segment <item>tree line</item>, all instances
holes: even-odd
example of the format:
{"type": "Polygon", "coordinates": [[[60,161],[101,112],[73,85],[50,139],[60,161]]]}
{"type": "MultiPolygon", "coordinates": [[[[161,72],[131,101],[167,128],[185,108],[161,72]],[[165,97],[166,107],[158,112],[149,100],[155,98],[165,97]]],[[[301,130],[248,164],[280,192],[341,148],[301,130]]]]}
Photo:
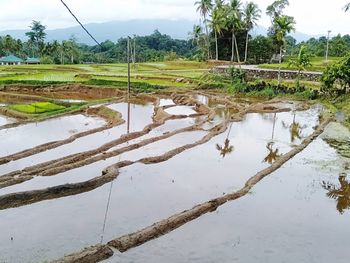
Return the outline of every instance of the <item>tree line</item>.
{"type": "MultiPolygon", "coordinates": [[[[297,56],[301,48],[311,55],[321,57],[325,55],[327,41],[327,37],[313,38],[297,44],[297,40],[288,34],[295,31],[296,20],[293,17],[285,14],[285,8],[290,4],[288,0],[277,0],[271,3],[264,12],[270,17],[271,23],[266,37],[261,35],[254,37],[250,34],[252,30],[256,25],[263,11],[252,1],[244,3],[240,0],[198,0],[195,4],[197,10],[201,16],[201,20],[199,24],[194,26],[191,35],[193,42],[196,46],[196,56],[201,59],[228,60],[256,64],[269,62],[274,55],[277,60],[281,59],[286,56],[297,56]]],[[[349,35],[342,36],[338,35],[329,40],[329,56],[341,57],[347,54],[350,50],[349,35]]],[[[346,12],[350,6],[349,4],[344,8],[346,12]]]]}
{"type": "MultiPolygon", "coordinates": [[[[200,24],[194,26],[188,40],[182,40],[174,39],[167,35],[161,33],[157,30],[149,36],[133,36],[132,45],[136,49],[135,58],[137,62],[170,60],[181,58],[196,60],[224,60],[234,62],[256,64],[270,62],[272,57],[277,62],[281,62],[282,58],[288,56],[297,57],[301,49],[311,56],[324,57],[328,39],[324,37],[310,39],[300,43],[288,34],[294,31],[296,22],[293,17],[285,14],[285,9],[289,4],[289,0],[275,0],[265,11],[271,21],[267,36],[260,35],[255,37],[251,35],[252,30],[256,25],[263,11],[252,1],[244,3],[240,0],[199,0],[194,4],[201,16],[200,24]]],[[[98,45],[92,46],[78,43],[74,36],[62,42],[56,41],[46,42],[46,27],[38,21],[33,21],[30,27],[30,31],[26,33],[27,41],[12,38],[10,35],[0,36],[0,56],[14,54],[21,58],[34,57],[39,57],[42,63],[49,64],[102,63],[111,63],[126,62],[126,55],[127,38],[122,38],[115,42],[107,40],[98,45]]],[[[337,35],[329,40],[329,56],[341,57],[350,52],[350,35],[337,35]]],[[[348,11],[350,6],[348,4],[343,10],[348,11]]]]}
{"type": "MultiPolygon", "coordinates": [[[[22,41],[19,39],[15,39],[9,35],[4,36],[0,36],[0,57],[13,54],[24,59],[28,57],[36,57],[40,58],[41,62],[45,64],[66,64],[89,63],[113,63],[126,62],[127,54],[126,48],[127,46],[127,38],[121,38],[115,43],[109,40],[102,42],[101,45],[90,46],[85,44],[79,44],[73,35],[67,40],[60,42],[58,41],[46,42],[46,27],[38,21],[33,21],[30,27],[30,31],[26,33],[28,41],[22,41]]],[[[174,39],[165,34],[162,34],[156,29],[153,34],[146,36],[134,36],[132,39],[132,44],[135,49],[135,59],[139,62],[173,60],[179,58],[191,58],[194,54],[195,48],[191,40],[184,40],[174,39]]]]}

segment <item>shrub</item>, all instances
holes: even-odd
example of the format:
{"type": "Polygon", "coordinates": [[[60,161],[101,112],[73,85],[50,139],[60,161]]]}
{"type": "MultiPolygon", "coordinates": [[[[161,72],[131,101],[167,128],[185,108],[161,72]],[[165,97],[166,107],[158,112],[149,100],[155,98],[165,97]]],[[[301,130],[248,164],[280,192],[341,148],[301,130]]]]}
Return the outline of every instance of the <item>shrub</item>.
{"type": "Polygon", "coordinates": [[[350,53],[338,62],[332,65],[327,67],[323,74],[322,79],[322,81],[324,85],[322,89],[323,92],[331,93],[344,94],[350,89],[350,53]]]}

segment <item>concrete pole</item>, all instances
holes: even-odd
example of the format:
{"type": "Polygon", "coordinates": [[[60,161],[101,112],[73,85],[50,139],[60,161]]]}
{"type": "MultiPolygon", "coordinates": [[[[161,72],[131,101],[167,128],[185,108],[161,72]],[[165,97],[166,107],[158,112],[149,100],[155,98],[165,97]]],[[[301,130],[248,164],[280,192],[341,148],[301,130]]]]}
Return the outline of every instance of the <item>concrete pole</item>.
{"type": "Polygon", "coordinates": [[[127,65],[128,69],[128,100],[130,97],[131,88],[130,75],[130,38],[128,35],[127,44],[127,61],[128,67],[127,65]]]}
{"type": "Polygon", "coordinates": [[[329,41],[331,30],[328,30],[327,42],[326,53],[326,64],[328,62],[328,58],[329,48],[329,41]]]}

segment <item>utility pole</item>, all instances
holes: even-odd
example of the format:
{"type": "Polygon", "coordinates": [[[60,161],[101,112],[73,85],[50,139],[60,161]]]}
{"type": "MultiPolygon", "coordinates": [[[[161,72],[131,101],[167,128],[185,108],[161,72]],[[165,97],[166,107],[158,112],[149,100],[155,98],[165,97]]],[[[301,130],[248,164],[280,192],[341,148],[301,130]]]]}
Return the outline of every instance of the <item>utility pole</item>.
{"type": "Polygon", "coordinates": [[[130,49],[131,45],[130,42],[130,38],[128,35],[127,42],[127,61],[128,67],[127,65],[128,69],[128,100],[130,97],[131,88],[130,77],[130,54],[131,54],[130,49]]]}
{"type": "Polygon", "coordinates": [[[136,67],[136,37],[134,34],[133,43],[133,66],[135,70],[136,67]]]}
{"type": "Polygon", "coordinates": [[[326,64],[328,62],[328,58],[329,48],[329,41],[331,30],[328,30],[327,42],[326,53],[326,64]]]}

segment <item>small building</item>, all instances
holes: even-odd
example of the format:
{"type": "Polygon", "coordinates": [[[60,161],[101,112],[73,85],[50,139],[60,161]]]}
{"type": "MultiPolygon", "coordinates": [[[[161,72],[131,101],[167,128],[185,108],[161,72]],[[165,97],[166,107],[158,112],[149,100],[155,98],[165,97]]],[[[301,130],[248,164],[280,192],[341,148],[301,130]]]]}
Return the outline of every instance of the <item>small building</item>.
{"type": "Polygon", "coordinates": [[[26,59],[25,63],[31,65],[36,64],[40,64],[40,59],[38,58],[30,57],[26,59]]]}
{"type": "Polygon", "coordinates": [[[22,59],[17,57],[13,55],[8,55],[10,56],[1,57],[0,60],[0,65],[19,65],[23,63],[23,60],[22,59]]]}

